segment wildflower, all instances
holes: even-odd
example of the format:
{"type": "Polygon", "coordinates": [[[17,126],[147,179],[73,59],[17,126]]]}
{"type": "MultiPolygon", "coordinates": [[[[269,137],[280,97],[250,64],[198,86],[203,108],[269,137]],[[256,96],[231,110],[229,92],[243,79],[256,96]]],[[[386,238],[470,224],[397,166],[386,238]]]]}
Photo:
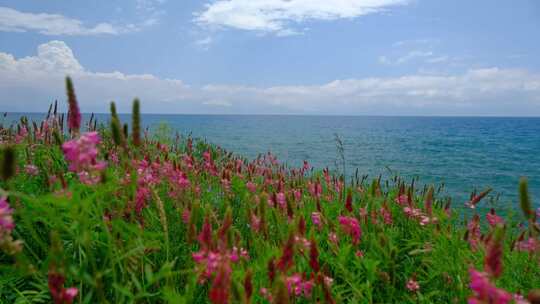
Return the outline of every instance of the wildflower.
{"type": "Polygon", "coordinates": [[[322,226],[321,217],[321,213],[317,212],[312,212],[311,217],[313,224],[319,228],[323,227],[322,226]]]}
{"type": "Polygon", "coordinates": [[[471,195],[471,199],[467,202],[466,201],[465,206],[471,208],[471,209],[475,209],[477,204],[486,196],[492,191],[492,188],[489,188],[477,195],[471,195]]]}
{"type": "Polygon", "coordinates": [[[338,237],[336,233],[332,232],[330,232],[329,235],[329,240],[330,242],[336,244],[337,246],[338,242],[338,237]]]}
{"type": "Polygon", "coordinates": [[[516,304],[529,304],[530,302],[525,299],[521,294],[517,293],[513,295],[513,299],[515,303],[516,304]]]}
{"type": "Polygon", "coordinates": [[[353,243],[354,244],[358,244],[359,241],[361,236],[361,229],[360,227],[357,219],[353,217],[339,216],[338,219],[341,226],[344,231],[352,237],[353,243]]]}
{"type": "Polygon", "coordinates": [[[4,250],[6,253],[11,254],[21,251],[22,247],[22,242],[18,240],[16,242],[13,238],[11,234],[15,226],[15,224],[12,216],[13,210],[10,206],[5,197],[1,197],[0,200],[0,249],[4,250]]]}
{"type": "Polygon", "coordinates": [[[470,287],[474,294],[473,296],[468,299],[468,304],[479,304],[483,303],[498,304],[505,304],[509,303],[512,299],[512,295],[504,290],[503,289],[499,289],[490,282],[488,277],[486,273],[478,271],[474,269],[470,269],[469,272],[471,279],[470,287]]]}
{"type": "Polygon", "coordinates": [[[322,194],[322,187],[319,180],[317,179],[318,180],[314,183],[310,181],[309,183],[308,181],[308,189],[312,197],[319,199],[321,199],[320,198],[322,194]]]}
{"type": "Polygon", "coordinates": [[[395,202],[400,205],[404,205],[408,203],[408,199],[409,200],[407,195],[406,194],[403,194],[399,195],[399,196],[395,198],[395,202]]]}
{"type": "Polygon", "coordinates": [[[264,288],[261,288],[259,292],[261,296],[267,300],[267,301],[272,303],[273,302],[273,298],[271,293],[268,289],[263,287],[264,288]]]}
{"type": "Polygon", "coordinates": [[[256,193],[257,188],[255,184],[256,183],[254,183],[250,181],[249,180],[246,184],[247,189],[252,193],[256,193]]]}
{"type": "Polygon", "coordinates": [[[364,252],[360,250],[358,250],[355,252],[355,256],[357,256],[359,258],[363,258],[364,256],[364,252]]]}
{"type": "Polygon", "coordinates": [[[406,206],[408,207],[404,207],[403,210],[407,217],[412,218],[416,218],[420,217],[422,213],[420,209],[412,207],[406,206]]]}
{"type": "Polygon", "coordinates": [[[414,278],[410,278],[407,282],[406,284],[406,288],[410,291],[412,292],[416,292],[420,289],[420,285],[419,284],[414,278]]]}
{"type": "Polygon", "coordinates": [[[20,144],[28,135],[28,131],[26,127],[27,126],[22,126],[18,131],[15,137],[15,143],[20,144]]]}
{"type": "Polygon", "coordinates": [[[182,220],[184,224],[188,224],[190,220],[191,214],[190,210],[186,208],[182,213],[182,220]]]}
{"type": "Polygon", "coordinates": [[[294,189],[293,192],[294,197],[297,202],[301,201],[302,197],[302,190],[298,189],[294,189]]]}
{"type": "Polygon", "coordinates": [[[27,165],[25,166],[24,167],[24,172],[29,175],[35,176],[39,174],[39,170],[36,166],[32,165],[27,165]]]}
{"type": "Polygon", "coordinates": [[[100,143],[100,138],[97,132],[89,132],[82,135],[77,139],[75,139],[65,142],[62,146],[65,157],[69,163],[69,170],[78,174],[81,182],[88,184],[93,184],[98,182],[100,178],[99,172],[105,169],[105,162],[97,160],[98,150],[96,146],[100,143]]]}
{"type": "Polygon", "coordinates": [[[421,215],[420,218],[420,224],[421,226],[425,226],[431,223],[433,223],[432,224],[437,222],[437,218],[435,217],[431,217],[423,215],[421,215]]]}
{"type": "Polygon", "coordinates": [[[323,280],[325,285],[327,286],[331,286],[333,282],[333,278],[326,276],[325,275],[323,280]]]}
{"type": "Polygon", "coordinates": [[[302,295],[307,298],[311,296],[313,286],[313,282],[311,281],[306,281],[302,279],[301,275],[296,273],[286,278],[285,281],[289,295],[300,296],[302,295]]]}
{"type": "Polygon", "coordinates": [[[260,230],[261,226],[261,219],[254,214],[251,214],[251,228],[256,232],[258,232],[260,230]]]}
{"type": "Polygon", "coordinates": [[[381,215],[383,218],[384,223],[387,225],[391,225],[393,222],[392,214],[391,213],[387,208],[388,207],[381,207],[379,211],[381,215]]]}
{"type": "Polygon", "coordinates": [[[492,208],[489,213],[486,214],[486,219],[488,222],[490,226],[494,227],[498,224],[504,224],[504,222],[503,218],[495,214],[495,210],[492,208]]]}
{"type": "Polygon", "coordinates": [[[48,275],[48,286],[52,297],[55,304],[71,304],[78,293],[78,289],[74,287],[66,288],[64,286],[65,279],[64,276],[51,270],[48,275]]]}
{"type": "Polygon", "coordinates": [[[5,197],[1,198],[0,199],[0,237],[4,236],[3,235],[11,233],[15,225],[12,216],[13,211],[7,201],[5,197]]]}
{"type": "Polygon", "coordinates": [[[480,224],[480,218],[476,214],[467,225],[467,231],[468,241],[473,250],[476,250],[481,237],[480,224]]]}
{"type": "Polygon", "coordinates": [[[524,240],[517,243],[517,249],[520,251],[528,252],[532,254],[533,253],[539,248],[539,246],[538,242],[535,238],[531,237],[530,237],[526,240],[524,240]]]}
{"type": "Polygon", "coordinates": [[[303,168],[301,168],[305,171],[308,171],[310,167],[309,163],[307,162],[309,161],[304,160],[303,163],[303,168]]]}
{"type": "Polygon", "coordinates": [[[287,207],[286,198],[284,193],[282,192],[280,192],[276,194],[276,201],[279,206],[284,209],[287,207]]]}

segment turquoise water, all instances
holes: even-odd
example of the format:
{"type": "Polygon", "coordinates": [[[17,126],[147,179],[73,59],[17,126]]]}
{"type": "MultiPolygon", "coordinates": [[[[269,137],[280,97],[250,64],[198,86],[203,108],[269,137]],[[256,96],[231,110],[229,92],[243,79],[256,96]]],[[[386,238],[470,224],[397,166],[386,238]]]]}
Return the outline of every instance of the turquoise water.
{"type": "MultiPolygon", "coordinates": [[[[142,115],[144,124],[155,130],[162,122],[185,135],[191,133],[196,137],[204,138],[227,149],[251,158],[268,151],[276,154],[281,161],[299,167],[305,159],[317,168],[328,167],[335,170],[339,156],[336,145],[335,133],[342,139],[347,172],[353,174],[357,167],[360,174],[374,176],[396,172],[409,178],[418,176],[422,183],[445,183],[446,193],[453,198],[455,205],[461,205],[475,188],[481,190],[490,185],[501,197],[501,202],[508,206],[516,200],[518,180],[522,176],[528,176],[532,195],[536,205],[540,199],[540,118],[408,117],[357,117],[319,116],[257,116],[213,115],[142,115]]],[[[106,121],[107,115],[97,115],[101,121],[106,121]]],[[[5,120],[14,119],[18,114],[10,114],[5,120]]],[[[129,116],[121,115],[122,121],[129,121],[129,116]]],[[[31,118],[39,118],[43,115],[32,114],[31,118]]]]}

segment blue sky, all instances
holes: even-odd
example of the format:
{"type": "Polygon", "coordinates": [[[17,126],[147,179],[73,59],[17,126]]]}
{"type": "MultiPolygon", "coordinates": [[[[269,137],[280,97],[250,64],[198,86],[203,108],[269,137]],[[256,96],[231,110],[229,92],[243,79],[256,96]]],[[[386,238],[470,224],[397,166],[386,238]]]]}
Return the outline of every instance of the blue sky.
{"type": "Polygon", "coordinates": [[[144,112],[165,113],[309,114],[404,115],[540,115],[540,1],[345,0],[225,0],[183,1],[161,0],[112,1],[0,1],[0,105],[4,111],[44,111],[52,99],[65,100],[62,77],[69,73],[74,79],[83,111],[104,112],[110,100],[116,100],[121,111],[128,111],[133,96],[141,97],[144,112]]]}

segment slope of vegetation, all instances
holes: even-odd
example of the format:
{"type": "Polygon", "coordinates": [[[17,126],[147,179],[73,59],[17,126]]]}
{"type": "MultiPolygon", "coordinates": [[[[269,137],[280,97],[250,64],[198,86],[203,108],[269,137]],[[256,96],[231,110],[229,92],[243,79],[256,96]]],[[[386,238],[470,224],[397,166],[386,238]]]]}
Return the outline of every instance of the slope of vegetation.
{"type": "Polygon", "coordinates": [[[503,217],[481,205],[489,190],[471,196],[469,213],[461,208],[452,209],[449,199],[438,197],[437,187],[415,185],[396,176],[389,180],[358,178],[345,181],[338,172],[313,170],[307,162],[300,168],[288,168],[269,153],[254,160],[247,160],[208,143],[188,137],[155,138],[141,131],[139,101],[135,101],[131,129],[120,121],[112,103],[110,124],[99,126],[92,118],[83,127],[72,83],[67,79],[69,111],[66,117],[52,107],[42,122],[29,122],[23,117],[18,124],[1,126],[0,237],[0,303],[390,303],[539,303],[540,272],[539,211],[535,211],[528,194],[526,179],[520,183],[521,212],[503,217]]]}

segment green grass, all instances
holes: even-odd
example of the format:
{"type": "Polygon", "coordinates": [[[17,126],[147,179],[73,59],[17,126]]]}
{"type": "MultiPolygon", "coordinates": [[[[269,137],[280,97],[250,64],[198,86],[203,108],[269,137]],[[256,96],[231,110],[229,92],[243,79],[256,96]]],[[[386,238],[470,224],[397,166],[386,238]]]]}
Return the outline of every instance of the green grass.
{"type": "MultiPolygon", "coordinates": [[[[214,303],[268,303],[259,290],[265,288],[270,292],[274,303],[464,303],[471,296],[469,268],[484,269],[484,259],[493,241],[493,227],[487,224],[483,207],[465,212],[462,207],[445,211],[446,198],[434,197],[431,217],[425,202],[429,198],[424,189],[396,177],[387,182],[349,180],[344,186],[337,171],[325,176],[322,171],[291,168],[274,163],[268,156],[249,161],[208,143],[189,138],[141,137],[115,132],[115,141],[108,126],[98,127],[101,140],[97,161],[106,161],[106,169],[93,172],[99,182],[90,185],[82,183],[76,173],[69,170],[61,143],[80,136],[77,132],[69,133],[58,115],[50,112],[49,128],[26,126],[28,132],[23,137],[24,120],[17,126],[5,126],[0,130],[3,149],[8,146],[14,149],[16,174],[8,174],[0,186],[11,207],[15,224],[11,237],[24,243],[15,254],[0,250],[0,303],[52,303],[49,281],[52,274],[59,274],[65,279],[64,288],[77,287],[76,303],[209,303],[211,292],[224,291],[221,300],[214,299],[214,303]],[[295,273],[313,285],[311,296],[290,294],[286,284],[295,273]],[[215,270],[203,280],[204,263],[197,263],[192,255],[197,252],[215,252],[218,256],[215,270]],[[480,216],[481,237],[476,250],[472,249],[465,216],[470,219],[474,213],[480,216]],[[362,234],[357,244],[338,221],[339,215],[358,219],[362,234]],[[272,270],[269,264],[288,261],[283,256],[289,237],[294,239],[289,267],[272,270]],[[408,218],[403,209],[407,206],[416,208],[424,215],[437,221],[421,225],[421,218],[408,218]],[[210,241],[204,242],[199,239],[205,220],[211,225],[210,241]],[[249,257],[230,262],[234,247],[247,251],[249,257]],[[318,183],[323,188],[319,199],[310,193],[310,187],[318,183]],[[345,202],[348,189],[352,190],[352,211],[347,210],[345,202]],[[322,219],[321,227],[316,226],[311,215],[319,209],[322,219]],[[410,193],[411,203],[398,204],[396,197],[410,193]],[[416,292],[406,288],[407,282],[413,278],[420,286],[416,292]],[[253,228],[253,215],[261,221],[259,230],[253,228]],[[137,209],[137,189],[145,198],[137,209]],[[37,166],[36,175],[28,173],[27,165],[37,166]],[[272,201],[280,192],[284,194],[285,201],[272,201]],[[310,266],[310,259],[318,261],[320,270],[310,266]],[[252,193],[246,185],[249,180],[257,187],[252,193]],[[319,254],[309,258],[314,243],[319,254]],[[338,236],[337,244],[331,241],[330,234],[338,236]],[[302,191],[301,198],[295,198],[294,191],[302,191]],[[391,215],[391,222],[384,220],[384,213],[391,215]],[[248,299],[250,284],[254,292],[248,299]],[[212,160],[203,157],[208,151],[212,160]]],[[[526,295],[530,290],[540,287],[539,249],[528,252],[516,249],[518,242],[531,238],[538,241],[538,227],[535,211],[524,214],[510,214],[505,218],[503,248],[501,277],[491,276],[489,280],[508,292],[526,295]]],[[[1,172],[11,165],[5,160],[1,172]]]]}

